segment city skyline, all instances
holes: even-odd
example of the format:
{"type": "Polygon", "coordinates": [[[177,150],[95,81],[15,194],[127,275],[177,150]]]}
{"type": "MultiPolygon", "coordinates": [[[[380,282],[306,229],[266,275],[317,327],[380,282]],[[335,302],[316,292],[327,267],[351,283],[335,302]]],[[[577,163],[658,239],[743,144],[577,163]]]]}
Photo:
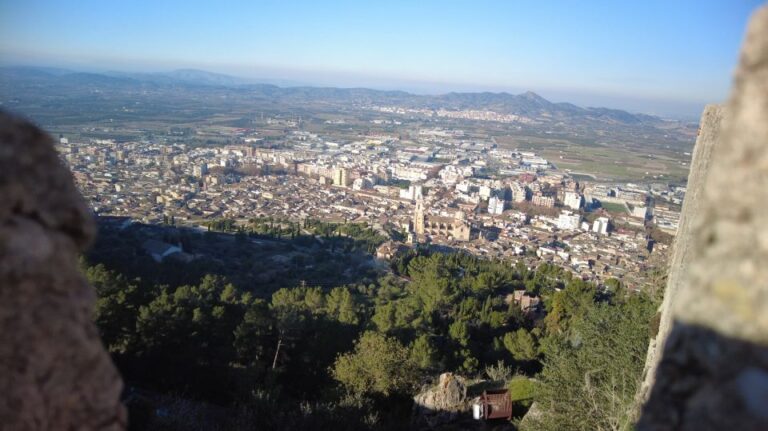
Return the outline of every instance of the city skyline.
{"type": "Polygon", "coordinates": [[[298,2],[287,5],[232,2],[214,7],[195,2],[108,4],[88,2],[65,6],[45,1],[20,3],[1,2],[3,26],[0,58],[4,64],[46,65],[91,70],[163,71],[181,68],[193,68],[257,79],[278,79],[305,85],[397,89],[418,93],[443,93],[453,91],[534,91],[554,101],[566,101],[589,106],[599,105],[655,114],[695,117],[704,103],[724,100],[745,21],[757,2],[736,2],[612,4],[589,3],[575,10],[560,2],[533,5],[486,2],[470,5],[423,3],[352,4],[318,5],[298,2]]]}

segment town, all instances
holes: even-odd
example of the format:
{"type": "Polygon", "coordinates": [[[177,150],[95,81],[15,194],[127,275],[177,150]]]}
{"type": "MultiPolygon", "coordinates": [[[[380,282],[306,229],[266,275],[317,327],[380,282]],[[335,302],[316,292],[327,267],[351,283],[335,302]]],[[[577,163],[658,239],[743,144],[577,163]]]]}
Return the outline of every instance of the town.
{"type": "Polygon", "coordinates": [[[376,256],[385,260],[413,247],[431,247],[436,250],[461,251],[493,259],[524,259],[532,267],[543,261],[556,263],[580,278],[600,285],[613,278],[638,291],[657,281],[659,262],[665,262],[669,238],[675,234],[685,188],[661,183],[636,184],[589,181],[590,177],[559,170],[552,162],[531,151],[502,148],[491,139],[471,139],[460,129],[422,128],[409,139],[401,139],[398,135],[378,133],[353,140],[304,131],[295,123],[289,123],[281,137],[265,141],[256,129],[238,129],[233,135],[234,144],[215,146],[192,146],[179,141],[171,144],[149,139],[122,142],[112,139],[88,139],[76,142],[62,136],[57,144],[79,187],[97,215],[124,216],[143,223],[203,227],[216,220],[230,220],[236,225],[246,226],[250,220],[268,218],[277,223],[294,223],[309,219],[333,223],[362,223],[393,239],[379,246],[376,256]]]}
{"type": "Polygon", "coordinates": [[[697,2],[587,2],[574,7],[556,2],[182,2],[59,2],[43,0],[0,5],[5,44],[0,46],[0,338],[1,429],[194,431],[199,430],[545,431],[768,430],[768,293],[768,211],[768,6],[756,0],[697,2]]]}

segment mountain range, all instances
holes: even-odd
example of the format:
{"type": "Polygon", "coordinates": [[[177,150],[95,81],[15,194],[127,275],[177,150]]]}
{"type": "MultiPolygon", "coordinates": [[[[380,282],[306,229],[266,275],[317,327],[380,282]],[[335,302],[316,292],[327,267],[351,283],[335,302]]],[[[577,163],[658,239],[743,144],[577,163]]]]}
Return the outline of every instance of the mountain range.
{"type": "Polygon", "coordinates": [[[0,68],[0,96],[4,99],[20,96],[22,91],[46,90],[63,96],[87,89],[109,91],[120,93],[136,91],[163,91],[182,88],[201,91],[233,91],[244,92],[256,98],[301,103],[308,100],[342,104],[373,105],[390,105],[411,108],[462,110],[484,110],[527,117],[543,123],[582,122],[613,125],[658,126],[669,122],[658,117],[602,107],[580,107],[570,103],[554,103],[530,91],[518,95],[502,92],[450,93],[439,95],[420,95],[399,91],[389,91],[360,88],[313,87],[307,86],[279,86],[259,80],[241,78],[194,69],[184,69],[160,73],[105,72],[101,73],[83,72],[52,68],[14,66],[0,68]]]}

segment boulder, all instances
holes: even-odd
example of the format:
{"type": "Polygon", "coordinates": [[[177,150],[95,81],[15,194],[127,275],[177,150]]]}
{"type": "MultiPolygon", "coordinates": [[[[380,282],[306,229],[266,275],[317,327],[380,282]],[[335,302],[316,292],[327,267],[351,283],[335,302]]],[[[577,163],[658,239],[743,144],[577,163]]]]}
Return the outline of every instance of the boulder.
{"type": "Polygon", "coordinates": [[[121,378],[102,345],[93,320],[94,292],[79,271],[78,257],[96,234],[91,214],[75,187],[69,171],[61,162],[50,137],[31,124],[0,112],[0,329],[0,427],[4,430],[120,430],[126,428],[126,412],[120,401],[121,378]]]}
{"type": "Polygon", "coordinates": [[[414,420],[417,425],[425,426],[430,428],[453,421],[462,413],[469,412],[467,393],[467,383],[465,379],[452,373],[444,373],[439,376],[438,384],[414,396],[414,420]]]}

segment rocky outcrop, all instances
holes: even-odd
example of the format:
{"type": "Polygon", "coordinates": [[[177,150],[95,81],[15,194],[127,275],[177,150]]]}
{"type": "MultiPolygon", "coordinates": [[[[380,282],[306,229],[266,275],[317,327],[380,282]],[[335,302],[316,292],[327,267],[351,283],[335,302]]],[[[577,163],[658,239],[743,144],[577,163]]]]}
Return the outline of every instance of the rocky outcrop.
{"type": "MultiPolygon", "coordinates": [[[[745,39],[730,101],[726,107],[719,137],[714,133],[715,128],[702,129],[702,135],[712,133],[713,142],[707,168],[693,166],[691,176],[694,182],[692,203],[686,204],[672,264],[659,337],[663,352],[654,373],[649,373],[652,385],[638,425],[638,430],[713,430],[717,429],[768,430],[768,275],[768,7],[764,7],[753,16],[745,39]]],[[[717,116],[711,108],[707,110],[712,118],[717,116]]],[[[706,111],[704,121],[712,122],[706,111]]],[[[655,362],[655,355],[651,355],[649,362],[655,362]]]]}
{"type": "Polygon", "coordinates": [[[520,421],[519,425],[519,429],[523,430],[530,429],[535,429],[536,425],[541,419],[544,414],[539,403],[533,402],[528,410],[525,414],[520,421]]]}
{"type": "Polygon", "coordinates": [[[50,138],[34,126],[0,112],[0,329],[0,427],[4,430],[123,430],[126,424],[125,411],[119,400],[122,384],[119,375],[101,344],[97,330],[92,320],[94,293],[79,272],[77,258],[95,235],[95,227],[88,210],[74,185],[69,172],[61,163],[50,138]]]}
{"type": "Polygon", "coordinates": [[[653,385],[657,366],[666,340],[672,328],[673,321],[671,305],[677,301],[678,289],[684,276],[688,273],[692,254],[692,243],[683,239],[690,238],[693,233],[694,220],[699,213],[704,186],[711,164],[713,150],[721,139],[721,126],[724,115],[724,107],[717,105],[707,105],[700,121],[699,133],[695,144],[691,162],[691,167],[687,184],[687,191],[681,214],[677,236],[678,240],[674,244],[670,259],[668,270],[667,284],[664,294],[664,299],[660,309],[661,316],[657,335],[650,343],[644,376],[644,380],[641,387],[639,397],[642,401],[646,400],[651,386],[653,385]]]}
{"type": "Polygon", "coordinates": [[[451,373],[444,373],[439,376],[438,384],[414,396],[414,421],[417,426],[430,428],[453,421],[460,413],[469,411],[467,392],[467,384],[463,377],[451,373]]]}

